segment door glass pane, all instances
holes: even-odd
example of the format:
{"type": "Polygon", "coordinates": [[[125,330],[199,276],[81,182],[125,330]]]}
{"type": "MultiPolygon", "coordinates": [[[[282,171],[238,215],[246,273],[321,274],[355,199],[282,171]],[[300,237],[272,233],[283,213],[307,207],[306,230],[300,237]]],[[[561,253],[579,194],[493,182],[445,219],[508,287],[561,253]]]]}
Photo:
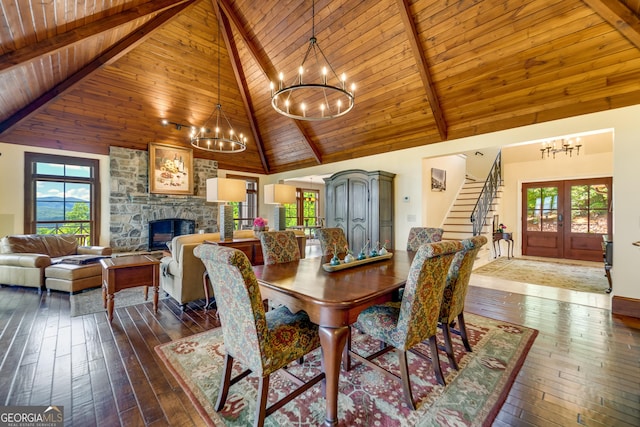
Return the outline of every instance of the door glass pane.
{"type": "Polygon", "coordinates": [[[541,188],[528,188],[527,191],[527,231],[541,231],[541,188]]]}
{"type": "Polygon", "coordinates": [[[540,231],[541,227],[541,216],[539,211],[535,210],[528,210],[527,215],[527,231],[540,231]]]}
{"type": "Polygon", "coordinates": [[[558,214],[557,209],[545,209],[542,213],[542,232],[558,232],[558,224],[557,220],[558,214]]]}
{"type": "Polygon", "coordinates": [[[591,185],[579,185],[571,186],[571,233],[587,233],[608,234],[608,189],[606,185],[600,184],[593,184],[591,185]]]}
{"type": "Polygon", "coordinates": [[[588,209],[571,209],[571,233],[588,233],[588,219],[589,213],[588,209]]]}
{"type": "Polygon", "coordinates": [[[557,187],[541,187],[537,188],[531,188],[527,189],[527,231],[557,232],[558,228],[557,217],[558,219],[558,191],[557,187]]]}
{"type": "Polygon", "coordinates": [[[589,226],[589,230],[591,233],[604,234],[608,234],[608,212],[609,211],[605,210],[594,209],[590,211],[589,226]]]}

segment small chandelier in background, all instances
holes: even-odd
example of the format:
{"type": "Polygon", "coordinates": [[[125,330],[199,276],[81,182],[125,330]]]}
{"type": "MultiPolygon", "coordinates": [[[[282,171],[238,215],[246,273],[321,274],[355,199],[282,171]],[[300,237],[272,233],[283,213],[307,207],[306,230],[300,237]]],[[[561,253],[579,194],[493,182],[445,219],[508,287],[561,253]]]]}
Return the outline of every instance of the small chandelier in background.
{"type": "Polygon", "coordinates": [[[191,125],[173,122],[163,119],[161,123],[165,126],[171,124],[175,126],[178,131],[184,127],[190,129],[190,145],[197,149],[211,152],[222,153],[238,153],[246,150],[247,139],[242,133],[237,134],[223,110],[220,100],[220,47],[221,41],[220,20],[218,16],[218,37],[217,41],[218,45],[217,66],[217,102],[215,108],[205,123],[203,127],[198,127],[191,125]],[[209,127],[210,123],[215,128],[209,127]]]}
{"type": "Polygon", "coordinates": [[[312,3],[312,33],[307,50],[301,64],[298,69],[298,73],[293,80],[291,85],[287,86],[284,81],[285,77],[283,73],[279,72],[279,81],[277,89],[274,83],[270,83],[272,106],[278,113],[297,120],[318,121],[336,118],[348,113],[354,106],[355,90],[355,83],[347,89],[346,75],[342,74],[340,78],[330,64],[319,45],[315,36],[315,2],[312,3]],[[315,60],[315,71],[310,71],[304,67],[310,53],[315,60]]]}
{"type": "Polygon", "coordinates": [[[540,149],[542,155],[542,159],[544,159],[546,154],[547,159],[552,155],[554,159],[557,153],[563,152],[570,157],[572,157],[573,150],[576,150],[576,155],[578,156],[582,145],[580,137],[573,139],[565,139],[549,141],[542,142],[542,145],[540,149]]]}
{"type": "Polygon", "coordinates": [[[229,120],[222,110],[222,105],[218,103],[214,111],[207,121],[204,127],[199,129],[195,127],[191,127],[190,142],[193,147],[202,150],[223,153],[243,152],[246,148],[247,139],[242,133],[236,134],[229,120]],[[213,130],[206,127],[212,120],[215,114],[215,127],[213,130]],[[221,128],[221,124],[226,125],[227,130],[226,132],[221,128]],[[222,123],[221,118],[225,120],[222,123]]]}
{"type": "Polygon", "coordinates": [[[316,200],[315,194],[316,194],[314,190],[313,183],[313,177],[310,177],[310,190],[311,190],[314,192],[312,192],[310,196],[308,196],[304,197],[304,201],[309,202],[316,202],[317,198],[316,200]]]}

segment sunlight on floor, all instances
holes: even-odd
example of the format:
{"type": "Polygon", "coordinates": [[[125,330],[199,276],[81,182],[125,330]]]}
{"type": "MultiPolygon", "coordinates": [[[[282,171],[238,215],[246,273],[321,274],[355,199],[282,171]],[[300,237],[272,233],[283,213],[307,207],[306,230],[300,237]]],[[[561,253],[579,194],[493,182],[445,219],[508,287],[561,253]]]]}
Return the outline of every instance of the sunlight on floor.
{"type": "MultiPolygon", "coordinates": [[[[472,274],[470,280],[470,285],[526,295],[568,302],[610,310],[611,308],[611,294],[583,292],[519,282],[479,275],[472,274]]],[[[562,262],[582,264],[592,266],[602,266],[602,263],[583,261],[553,259],[553,262],[562,262]]],[[[483,255],[478,259],[474,265],[474,269],[494,260],[488,253],[487,256],[483,255]]],[[[544,258],[530,257],[521,257],[527,259],[539,259],[544,261],[544,258]]]]}

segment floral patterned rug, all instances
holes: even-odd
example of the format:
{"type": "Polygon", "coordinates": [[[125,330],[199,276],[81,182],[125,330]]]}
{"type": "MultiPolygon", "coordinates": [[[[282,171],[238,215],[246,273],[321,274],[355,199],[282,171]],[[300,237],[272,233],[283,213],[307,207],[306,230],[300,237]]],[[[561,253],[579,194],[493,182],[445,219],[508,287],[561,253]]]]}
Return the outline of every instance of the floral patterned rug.
{"type": "MultiPolygon", "coordinates": [[[[404,402],[401,384],[357,362],[352,370],[341,374],[339,402],[339,425],[386,426],[489,426],[496,416],[537,334],[535,330],[471,314],[464,313],[473,353],[466,353],[459,337],[453,334],[456,358],[460,366],[459,372],[449,366],[446,354],[440,352],[440,359],[447,386],[438,385],[429,361],[409,353],[409,360],[413,393],[418,406],[416,411],[410,410],[404,402]]],[[[253,423],[257,389],[257,378],[250,376],[231,387],[225,408],[219,414],[213,409],[217,398],[222,371],[224,350],[220,328],[157,346],[156,351],[179,382],[204,420],[211,426],[247,426],[253,423]]],[[[264,426],[317,426],[323,424],[325,404],[319,383],[267,418],[264,426]]],[[[315,375],[320,369],[320,352],[317,350],[306,357],[303,365],[292,364],[291,369],[297,374],[315,375]]],[[[370,354],[379,349],[379,343],[365,335],[354,331],[353,346],[360,354],[370,354]]],[[[295,386],[277,372],[271,377],[270,396],[279,395],[295,386]]],[[[376,360],[397,373],[397,356],[392,352],[376,360]]],[[[428,355],[428,346],[421,346],[420,351],[428,355]]]]}
{"type": "Polygon", "coordinates": [[[473,270],[473,274],[483,275],[520,282],[586,292],[604,293],[608,286],[603,264],[593,263],[593,267],[584,263],[559,262],[517,258],[499,258],[494,261],[473,270]]]}

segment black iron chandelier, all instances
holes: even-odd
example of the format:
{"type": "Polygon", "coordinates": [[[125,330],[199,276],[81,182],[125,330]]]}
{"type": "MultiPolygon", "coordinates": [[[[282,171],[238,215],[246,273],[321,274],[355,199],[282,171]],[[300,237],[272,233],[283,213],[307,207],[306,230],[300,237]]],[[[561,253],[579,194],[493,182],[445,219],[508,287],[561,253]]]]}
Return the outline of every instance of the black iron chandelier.
{"type": "Polygon", "coordinates": [[[280,114],[297,120],[318,121],[332,119],[345,115],[354,107],[355,91],[355,84],[351,84],[347,89],[346,75],[343,74],[339,77],[325,56],[315,36],[315,2],[312,3],[312,33],[309,44],[297,74],[290,85],[286,86],[284,73],[279,72],[278,87],[272,82],[270,83],[272,106],[280,114]],[[313,70],[304,67],[310,56],[315,60],[315,66],[313,70]]]}

